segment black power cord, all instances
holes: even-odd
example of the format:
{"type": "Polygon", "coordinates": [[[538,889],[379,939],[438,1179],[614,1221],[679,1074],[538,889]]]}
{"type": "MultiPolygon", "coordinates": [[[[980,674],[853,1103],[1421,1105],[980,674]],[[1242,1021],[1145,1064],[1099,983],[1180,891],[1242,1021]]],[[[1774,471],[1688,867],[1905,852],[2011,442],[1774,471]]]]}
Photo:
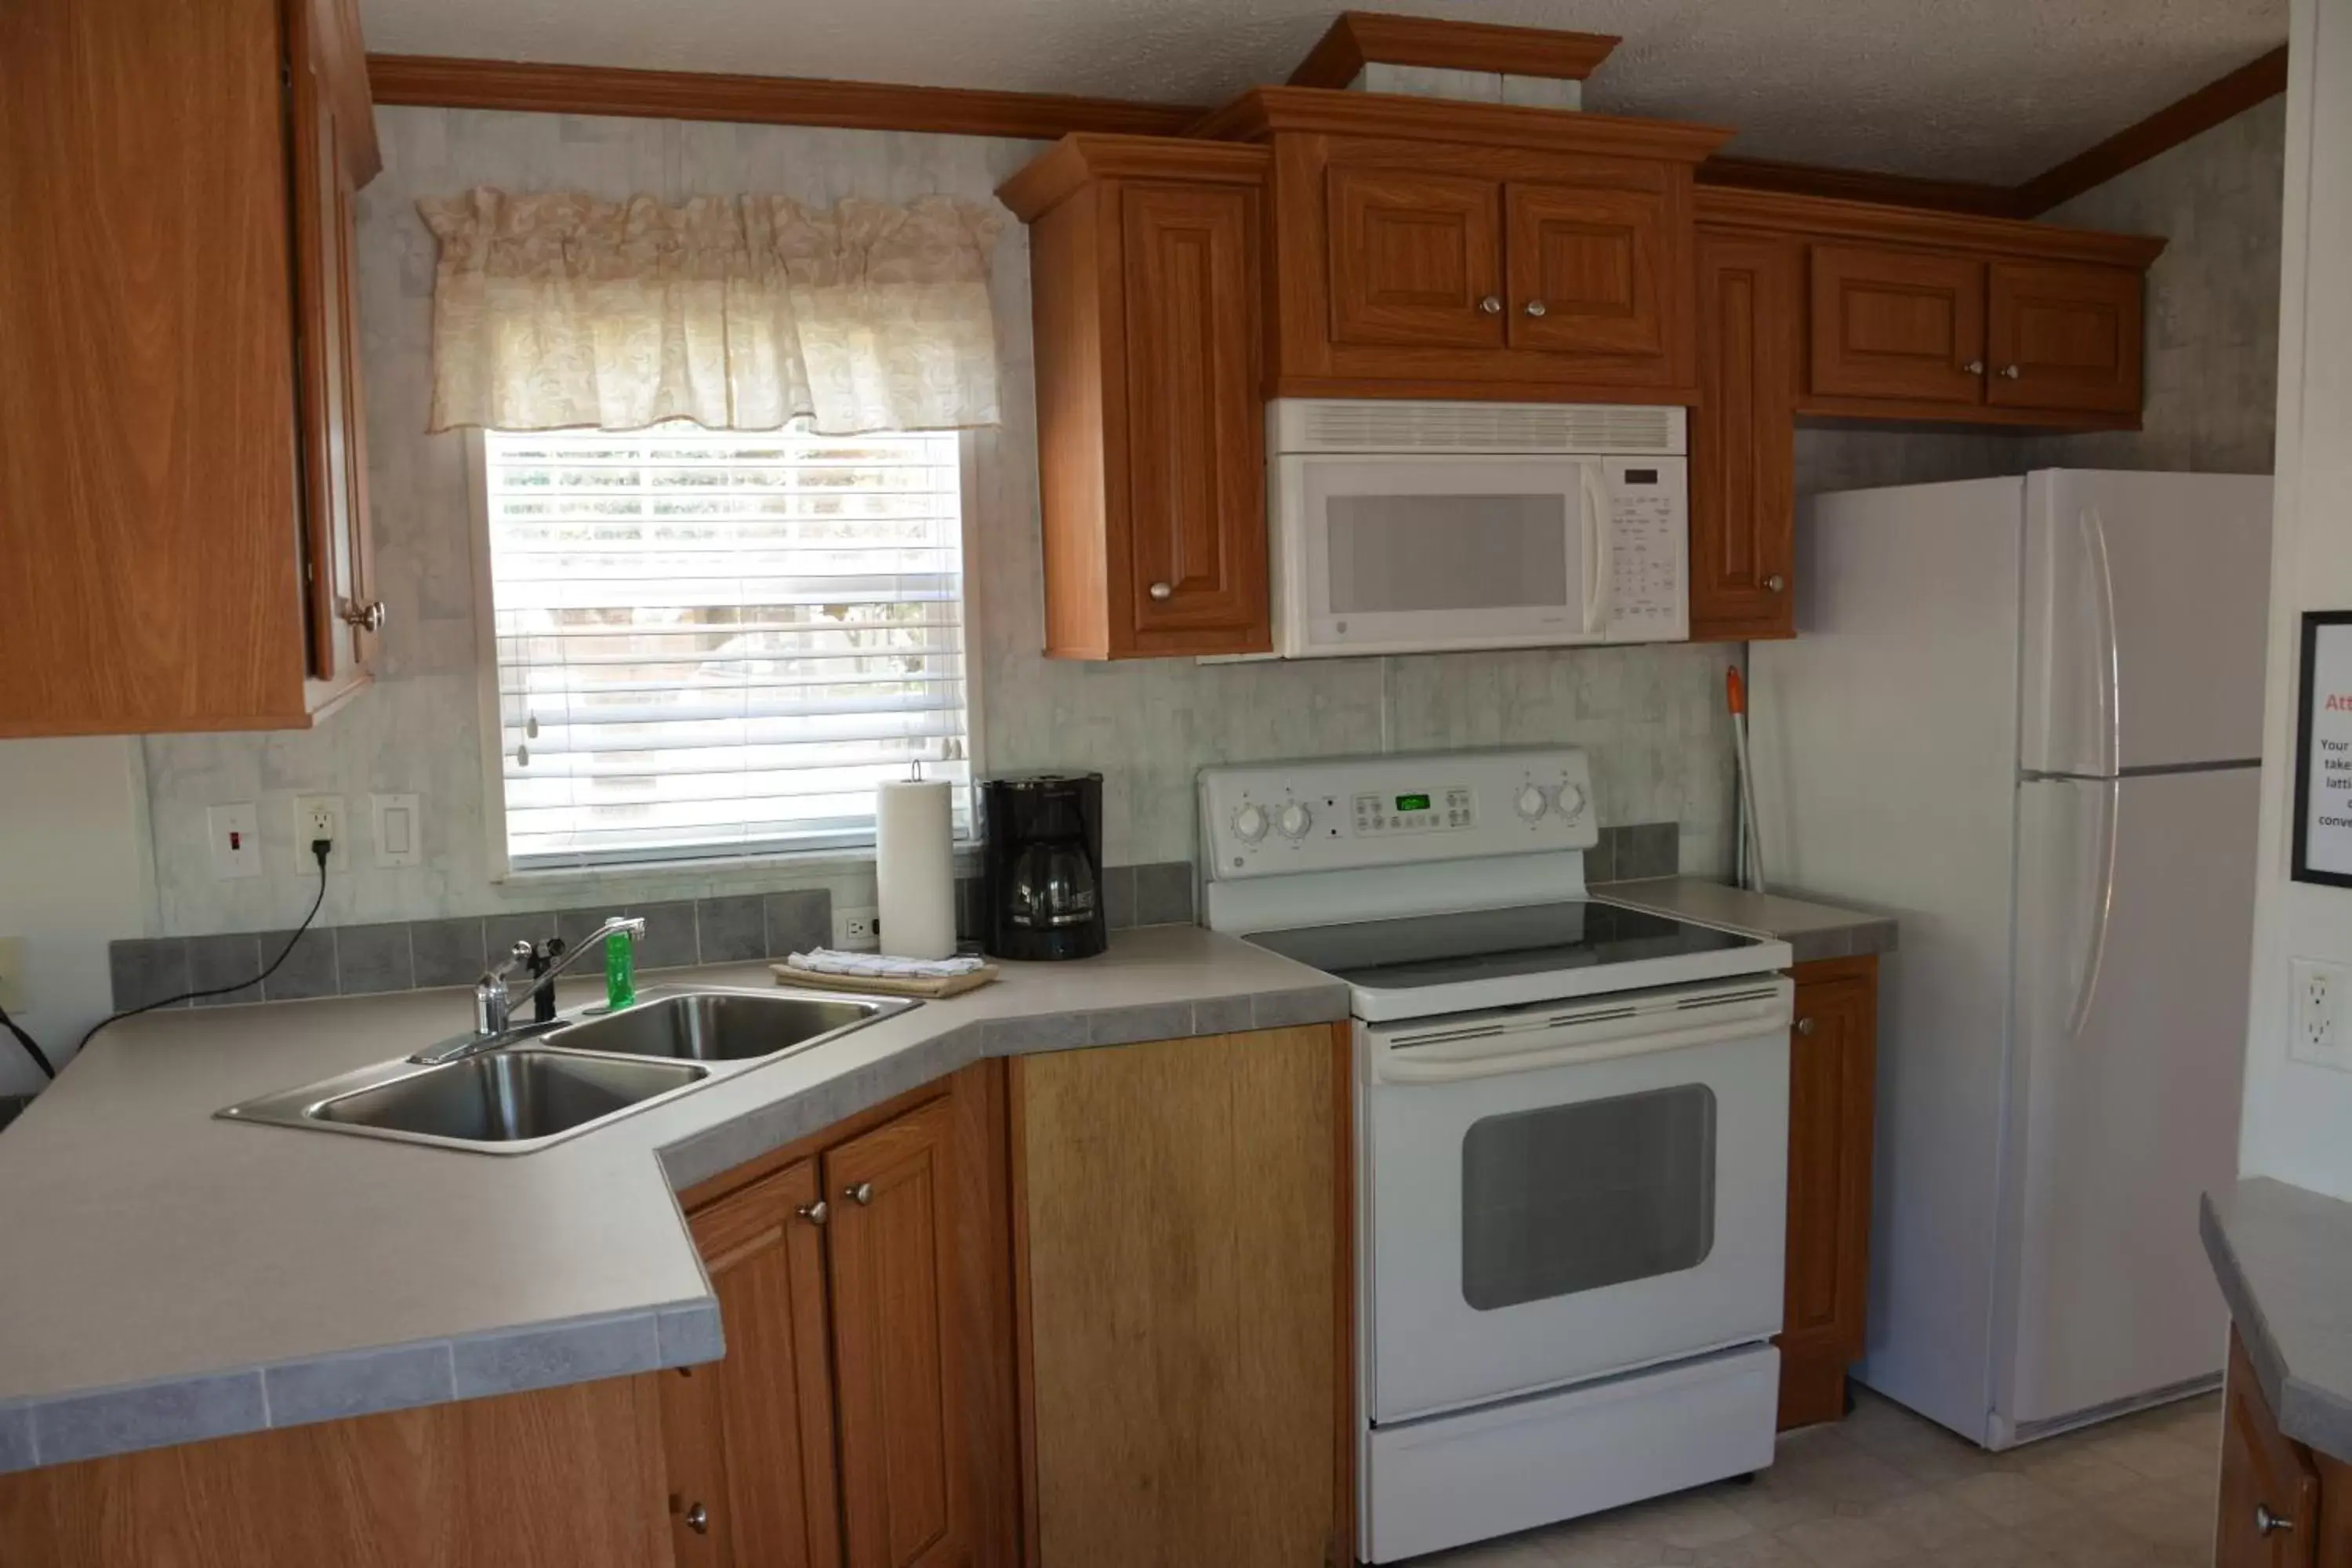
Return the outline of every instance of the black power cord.
{"type": "Polygon", "coordinates": [[[49,1059],[30,1035],[7,1014],[5,1008],[0,1008],[0,1026],[5,1026],[46,1077],[54,1080],[57,1071],[49,1059]]]}
{"type": "Polygon", "coordinates": [[[85,1048],[97,1033],[116,1022],[181,1003],[237,992],[263,983],[281,967],[303,934],[309,930],[322,905],[327,883],[327,862],[332,849],[331,839],[314,839],[310,847],[319,868],[319,888],[311,907],[276,959],[251,979],[169,996],[109,1016],[96,1024],[83,1036],[77,1049],[85,1048]]]}

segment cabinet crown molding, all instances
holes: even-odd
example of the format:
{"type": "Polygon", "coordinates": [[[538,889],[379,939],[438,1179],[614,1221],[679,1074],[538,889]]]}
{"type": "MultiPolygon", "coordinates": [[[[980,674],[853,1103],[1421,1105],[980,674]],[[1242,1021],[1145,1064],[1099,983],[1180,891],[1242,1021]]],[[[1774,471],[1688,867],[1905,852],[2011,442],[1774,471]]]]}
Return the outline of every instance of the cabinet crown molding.
{"type": "Polygon", "coordinates": [[[1723,127],[1558,110],[1286,86],[1251,89],[1209,114],[1193,128],[1192,135],[1222,141],[1251,142],[1286,132],[1523,148],[1555,153],[1630,156],[1696,164],[1729,141],[1734,132],[1723,127]]]}
{"type": "Polygon", "coordinates": [[[1614,36],[1356,11],[1342,12],[1289,78],[1291,86],[1334,89],[1348,87],[1367,64],[1375,63],[1582,80],[1604,61],[1622,39],[1614,36]]]}
{"type": "Polygon", "coordinates": [[[1025,224],[1033,222],[1092,180],[1106,178],[1163,179],[1196,184],[1255,186],[1264,184],[1272,157],[1266,148],[1252,145],[1157,137],[1079,132],[1066,136],[998,187],[997,198],[1025,224]]]}
{"type": "Polygon", "coordinates": [[[1702,227],[1927,247],[1998,256],[2079,261],[2144,269],[2167,247],[2165,238],[2069,228],[2027,221],[1762,190],[1702,185],[1696,193],[1696,216],[1702,227]]]}

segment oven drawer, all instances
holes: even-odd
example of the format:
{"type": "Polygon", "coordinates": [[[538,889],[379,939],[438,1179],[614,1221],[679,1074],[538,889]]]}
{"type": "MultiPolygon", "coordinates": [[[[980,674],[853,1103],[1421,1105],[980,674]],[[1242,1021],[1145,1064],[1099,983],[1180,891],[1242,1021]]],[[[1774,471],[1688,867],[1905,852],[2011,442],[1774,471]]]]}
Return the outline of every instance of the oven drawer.
{"type": "Polygon", "coordinates": [[[1359,1031],[1361,1099],[1360,1265],[1368,1361],[1366,1406],[1374,1423],[1393,1422],[1542,1390],[1766,1338],[1778,1331],[1781,1313],[1788,1090],[1788,982],[1778,978],[1687,992],[1697,1005],[1497,1037],[1491,1048],[1531,1067],[1466,1074],[1459,1058],[1442,1077],[1399,1082],[1380,1042],[1406,1026],[1359,1031]],[[1717,1027],[1698,1022],[1729,991],[1717,1027]]]}

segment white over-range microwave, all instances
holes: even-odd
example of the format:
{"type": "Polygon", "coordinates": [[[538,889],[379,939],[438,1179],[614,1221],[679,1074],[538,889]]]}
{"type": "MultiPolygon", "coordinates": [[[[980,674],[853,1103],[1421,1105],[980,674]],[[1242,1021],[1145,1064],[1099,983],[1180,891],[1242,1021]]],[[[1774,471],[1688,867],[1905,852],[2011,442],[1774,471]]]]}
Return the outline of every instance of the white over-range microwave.
{"type": "Polygon", "coordinates": [[[1289,658],[1688,639],[1686,412],[1682,407],[1281,398],[1269,404],[1269,482],[1276,653],[1289,658]]]}

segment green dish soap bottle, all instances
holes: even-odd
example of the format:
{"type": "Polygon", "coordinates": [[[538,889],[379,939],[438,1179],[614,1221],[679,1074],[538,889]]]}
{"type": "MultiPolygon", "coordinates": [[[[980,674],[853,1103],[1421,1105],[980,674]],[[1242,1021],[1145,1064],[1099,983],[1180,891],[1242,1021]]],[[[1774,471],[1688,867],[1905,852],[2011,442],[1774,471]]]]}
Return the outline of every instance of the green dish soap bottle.
{"type": "Polygon", "coordinates": [[[628,931],[614,931],[607,935],[604,942],[604,973],[606,987],[606,1008],[608,1012],[616,1012],[633,1005],[636,998],[634,972],[634,943],[628,931]]]}

